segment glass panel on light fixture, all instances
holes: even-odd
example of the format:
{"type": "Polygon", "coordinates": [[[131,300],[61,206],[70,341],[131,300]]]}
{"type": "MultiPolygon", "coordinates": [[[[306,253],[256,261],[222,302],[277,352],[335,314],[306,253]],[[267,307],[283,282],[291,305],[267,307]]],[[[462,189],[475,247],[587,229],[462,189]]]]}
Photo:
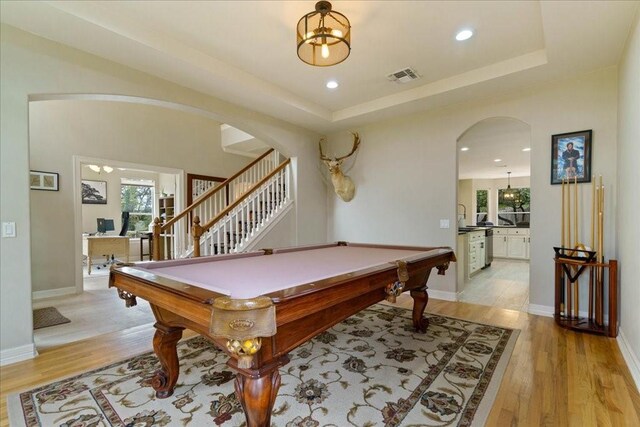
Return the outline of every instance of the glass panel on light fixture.
{"type": "Polygon", "coordinates": [[[306,63],[315,66],[329,66],[337,64],[345,60],[350,55],[350,24],[348,19],[340,13],[333,11],[330,3],[326,1],[320,1],[316,4],[315,11],[307,14],[300,19],[297,26],[297,50],[299,58],[306,63]]]}

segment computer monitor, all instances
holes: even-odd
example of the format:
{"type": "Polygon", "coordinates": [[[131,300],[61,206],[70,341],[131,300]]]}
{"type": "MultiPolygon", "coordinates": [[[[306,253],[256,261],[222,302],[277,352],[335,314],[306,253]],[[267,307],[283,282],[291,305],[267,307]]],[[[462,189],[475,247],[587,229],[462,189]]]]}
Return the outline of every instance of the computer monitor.
{"type": "Polygon", "coordinates": [[[98,233],[105,233],[109,231],[115,231],[114,221],[113,219],[97,218],[97,229],[98,233]]]}

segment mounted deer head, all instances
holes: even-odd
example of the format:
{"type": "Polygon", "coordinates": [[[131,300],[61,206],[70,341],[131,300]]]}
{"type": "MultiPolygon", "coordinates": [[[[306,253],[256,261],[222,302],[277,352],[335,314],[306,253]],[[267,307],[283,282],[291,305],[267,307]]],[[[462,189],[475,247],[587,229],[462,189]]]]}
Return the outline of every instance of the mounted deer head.
{"type": "Polygon", "coordinates": [[[345,156],[330,158],[324,155],[322,149],[322,143],[326,140],[323,138],[319,141],[320,159],[327,165],[335,192],[343,201],[348,202],[353,199],[355,192],[355,187],[353,182],[350,177],[344,174],[341,169],[342,162],[356,152],[360,143],[360,139],[358,133],[352,133],[354,138],[352,151],[345,156]]]}

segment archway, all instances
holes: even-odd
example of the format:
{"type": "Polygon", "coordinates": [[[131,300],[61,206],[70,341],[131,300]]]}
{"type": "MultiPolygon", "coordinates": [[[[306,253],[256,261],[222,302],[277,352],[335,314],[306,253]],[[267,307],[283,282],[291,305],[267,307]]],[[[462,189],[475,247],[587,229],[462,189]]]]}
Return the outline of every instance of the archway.
{"type": "Polygon", "coordinates": [[[457,252],[463,258],[457,280],[458,299],[462,301],[524,311],[528,311],[529,281],[529,247],[531,238],[529,225],[531,210],[530,175],[531,126],[523,121],[510,117],[491,117],[478,121],[461,134],[457,141],[458,177],[457,193],[458,231],[457,252]]]}
{"type": "MultiPolygon", "coordinates": [[[[223,154],[219,143],[216,150],[202,147],[216,145],[218,138],[215,133],[221,122],[211,114],[176,104],[152,101],[134,97],[70,96],[49,96],[41,98],[33,97],[29,104],[30,167],[35,170],[52,171],[59,174],[60,187],[58,192],[31,192],[32,276],[34,280],[34,299],[58,297],[83,291],[83,234],[96,232],[96,217],[114,218],[116,230],[120,229],[122,179],[141,179],[154,180],[148,174],[177,176],[170,194],[184,187],[180,181],[183,172],[204,172],[207,164],[220,168],[220,176],[230,176],[249,162],[247,158],[224,154],[224,160],[215,160],[216,153],[223,154]],[[84,178],[103,183],[107,196],[104,204],[83,205],[80,201],[80,182],[84,178]],[[111,170],[101,175],[85,176],[87,171],[83,164],[108,165],[111,170]],[[91,209],[89,225],[82,221],[84,208],[91,209]],[[180,146],[173,150],[167,150],[168,145],[180,146]]],[[[131,261],[136,259],[139,244],[131,238],[131,261]]],[[[154,191],[155,196],[164,190],[158,184],[154,191]]],[[[91,279],[96,280],[99,272],[94,270],[91,279]]],[[[84,320],[73,319],[73,324],[80,325],[84,320]]],[[[95,329],[103,333],[109,330],[95,329]]],[[[55,343],[50,339],[46,345],[55,343]]],[[[177,206],[182,206],[176,198],[177,206]]]]}

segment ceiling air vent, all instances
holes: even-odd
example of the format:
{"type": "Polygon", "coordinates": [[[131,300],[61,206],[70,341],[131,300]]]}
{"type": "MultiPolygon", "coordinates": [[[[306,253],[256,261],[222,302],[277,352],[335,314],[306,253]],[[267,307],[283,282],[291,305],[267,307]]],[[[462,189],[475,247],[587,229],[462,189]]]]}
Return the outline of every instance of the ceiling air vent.
{"type": "Polygon", "coordinates": [[[397,71],[388,75],[387,78],[389,81],[393,81],[397,83],[407,83],[411,81],[419,79],[420,77],[414,69],[410,68],[406,68],[397,71]]]}

